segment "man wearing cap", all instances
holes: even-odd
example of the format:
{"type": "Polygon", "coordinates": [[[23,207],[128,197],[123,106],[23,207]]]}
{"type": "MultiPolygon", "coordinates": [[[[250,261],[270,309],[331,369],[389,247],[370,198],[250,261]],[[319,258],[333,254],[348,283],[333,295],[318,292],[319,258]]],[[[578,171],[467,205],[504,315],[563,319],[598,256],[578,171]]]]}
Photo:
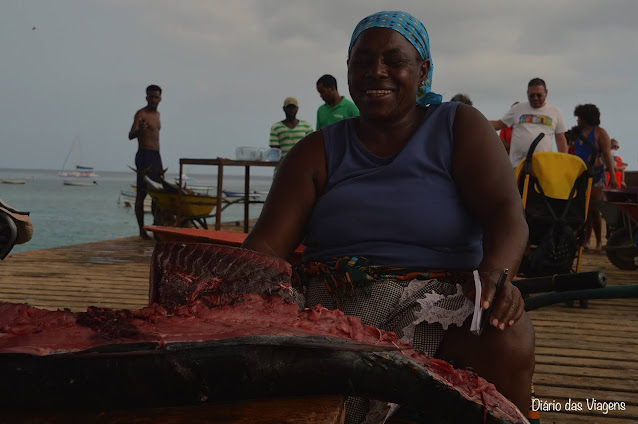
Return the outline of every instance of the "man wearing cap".
{"type": "Polygon", "coordinates": [[[270,133],[269,146],[272,148],[277,148],[281,149],[281,157],[283,158],[290,149],[300,140],[307,135],[313,132],[313,128],[309,122],[297,119],[296,116],[298,109],[298,103],[295,97],[287,97],[284,101],[283,108],[286,118],[272,125],[270,133]]]}
{"type": "Polygon", "coordinates": [[[317,111],[317,130],[347,118],[359,116],[359,111],[356,105],[351,101],[340,95],[337,89],[337,82],[334,76],[327,74],[320,77],[316,84],[316,88],[325,104],[321,105],[317,111]]]}

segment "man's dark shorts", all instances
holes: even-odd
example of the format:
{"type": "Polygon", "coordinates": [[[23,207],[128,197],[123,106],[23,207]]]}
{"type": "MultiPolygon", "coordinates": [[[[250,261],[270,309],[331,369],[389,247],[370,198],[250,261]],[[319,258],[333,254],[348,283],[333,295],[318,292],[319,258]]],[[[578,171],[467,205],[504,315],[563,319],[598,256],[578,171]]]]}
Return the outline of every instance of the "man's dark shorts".
{"type": "Polygon", "coordinates": [[[151,180],[161,182],[160,178],[163,168],[160,153],[157,151],[141,148],[137,152],[135,158],[135,163],[137,171],[137,189],[138,193],[145,196],[147,192],[147,188],[143,178],[146,173],[151,180]]]}

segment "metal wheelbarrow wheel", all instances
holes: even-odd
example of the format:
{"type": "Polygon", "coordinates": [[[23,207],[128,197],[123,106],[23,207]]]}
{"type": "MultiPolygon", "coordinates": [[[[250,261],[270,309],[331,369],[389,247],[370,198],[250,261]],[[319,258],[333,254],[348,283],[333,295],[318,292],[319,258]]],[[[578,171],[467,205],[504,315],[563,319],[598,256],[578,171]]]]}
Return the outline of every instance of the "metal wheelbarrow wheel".
{"type": "Polygon", "coordinates": [[[638,268],[635,259],[638,254],[638,248],[635,244],[633,239],[627,228],[621,228],[614,231],[609,237],[607,244],[606,253],[610,262],[618,268],[624,270],[634,270],[638,268]]]}

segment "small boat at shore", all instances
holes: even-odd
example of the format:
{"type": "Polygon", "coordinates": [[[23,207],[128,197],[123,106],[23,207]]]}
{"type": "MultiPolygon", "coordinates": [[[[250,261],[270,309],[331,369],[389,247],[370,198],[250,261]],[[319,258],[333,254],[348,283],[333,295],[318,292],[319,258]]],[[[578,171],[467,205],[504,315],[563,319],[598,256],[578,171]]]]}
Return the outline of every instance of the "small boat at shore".
{"type": "Polygon", "coordinates": [[[87,170],[88,167],[79,167],[79,165],[77,170],[66,171],[62,171],[58,172],[58,176],[62,177],[85,178],[95,178],[100,176],[90,168],[90,170],[87,170]]]}
{"type": "MultiPolygon", "coordinates": [[[[192,181],[192,178],[187,175],[186,173],[182,173],[181,176],[182,183],[183,182],[188,182],[192,181]]],[[[180,176],[176,176],[174,177],[175,183],[179,183],[180,179],[180,176]]]]}
{"type": "Polygon", "coordinates": [[[80,142],[79,137],[76,137],[73,142],[70,150],[65,160],[61,170],[57,173],[59,177],[76,178],[98,178],[99,176],[94,170],[94,168],[89,166],[83,166],[79,164],[79,158],[80,142]],[[67,162],[73,153],[74,156],[73,160],[75,165],[73,169],[66,169],[67,162]]]}
{"type": "MultiPolygon", "coordinates": [[[[134,209],[135,205],[136,193],[136,188],[137,187],[133,186],[133,192],[121,190],[118,200],[118,204],[124,207],[134,209]]],[[[146,196],[144,200],[144,213],[152,213],[152,200],[150,196],[146,196]]]]}
{"type": "Polygon", "coordinates": [[[64,180],[63,183],[66,186],[95,186],[97,185],[97,181],[88,182],[84,181],[78,181],[64,180]]]}
{"type": "Polygon", "coordinates": [[[215,188],[213,185],[198,185],[186,184],[185,183],[184,188],[192,191],[198,194],[208,195],[210,191],[212,193],[215,188]]]}
{"type": "Polygon", "coordinates": [[[26,180],[24,179],[2,179],[1,182],[5,184],[26,184],[26,180]]]}
{"type": "MultiPolygon", "coordinates": [[[[222,190],[224,197],[224,201],[229,202],[240,202],[244,201],[245,197],[245,193],[242,191],[236,191],[222,190]]],[[[265,196],[268,192],[253,191],[248,192],[248,200],[252,203],[263,203],[265,196]]]]}

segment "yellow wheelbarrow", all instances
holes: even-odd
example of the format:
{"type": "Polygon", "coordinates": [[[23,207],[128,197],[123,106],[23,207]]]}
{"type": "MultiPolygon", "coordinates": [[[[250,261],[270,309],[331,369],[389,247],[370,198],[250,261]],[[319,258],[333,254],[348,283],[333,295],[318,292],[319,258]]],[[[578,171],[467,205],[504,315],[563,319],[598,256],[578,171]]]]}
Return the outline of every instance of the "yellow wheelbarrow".
{"type": "Polygon", "coordinates": [[[175,226],[183,227],[190,222],[196,227],[200,226],[207,229],[206,219],[214,216],[213,211],[217,205],[217,198],[212,196],[174,192],[160,191],[149,189],[147,191],[159,210],[154,217],[157,220],[161,212],[165,212],[175,217],[179,222],[175,221],[175,226]]]}

